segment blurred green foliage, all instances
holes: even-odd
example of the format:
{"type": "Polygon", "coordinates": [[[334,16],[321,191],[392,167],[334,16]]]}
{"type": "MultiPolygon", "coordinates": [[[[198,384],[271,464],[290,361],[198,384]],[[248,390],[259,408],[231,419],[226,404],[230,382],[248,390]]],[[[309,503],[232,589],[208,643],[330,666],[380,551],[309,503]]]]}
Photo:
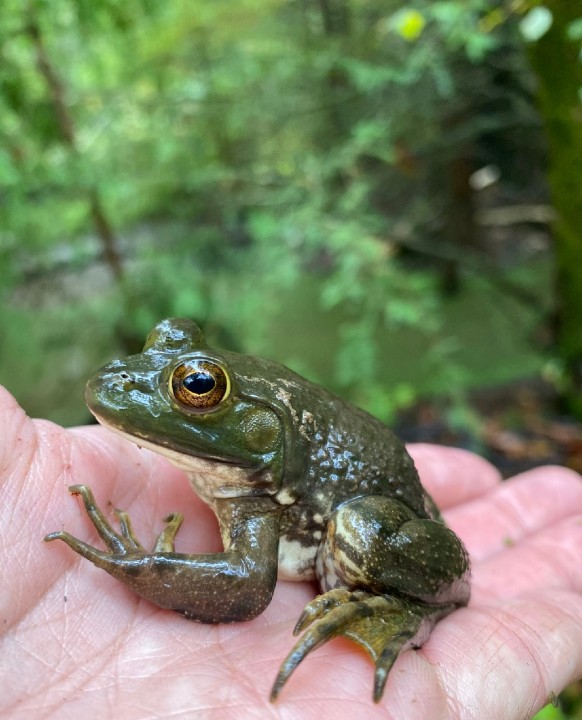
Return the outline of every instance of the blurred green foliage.
{"type": "Polygon", "coordinates": [[[0,378],[30,410],[69,423],[85,418],[81,402],[83,380],[95,366],[118,353],[136,349],[150,327],[163,316],[186,315],[200,320],[213,342],[277,358],[359,402],[386,419],[421,393],[444,392],[461,400],[466,387],[539,370],[545,359],[531,347],[532,334],[551,304],[550,261],[501,260],[479,241],[474,225],[474,197],[467,194],[470,173],[489,163],[498,166],[510,196],[518,199],[531,187],[543,195],[545,146],[534,98],[534,81],[522,40],[524,22],[540,3],[517,2],[506,8],[488,0],[421,0],[404,4],[390,0],[287,0],[169,0],[161,4],[148,0],[4,0],[0,7],[0,289],[2,300],[0,378]],[[455,295],[442,294],[453,273],[455,295]],[[518,289],[536,302],[516,300],[518,289]],[[498,282],[511,282],[509,294],[498,282]]]}

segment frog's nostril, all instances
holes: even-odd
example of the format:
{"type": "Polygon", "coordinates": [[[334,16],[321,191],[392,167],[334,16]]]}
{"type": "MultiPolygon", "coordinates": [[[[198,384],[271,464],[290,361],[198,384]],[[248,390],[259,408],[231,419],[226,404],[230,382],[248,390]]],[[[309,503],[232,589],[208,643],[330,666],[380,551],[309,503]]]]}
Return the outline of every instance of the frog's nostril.
{"type": "Polygon", "coordinates": [[[126,371],[121,371],[116,374],[114,381],[115,385],[119,388],[125,391],[133,390],[137,386],[136,377],[126,371]]]}

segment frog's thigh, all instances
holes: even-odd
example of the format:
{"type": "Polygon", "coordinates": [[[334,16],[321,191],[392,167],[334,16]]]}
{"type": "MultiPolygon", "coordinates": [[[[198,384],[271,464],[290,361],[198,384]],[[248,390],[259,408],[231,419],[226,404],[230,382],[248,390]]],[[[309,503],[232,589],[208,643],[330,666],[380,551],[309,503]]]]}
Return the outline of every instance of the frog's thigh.
{"type": "Polygon", "coordinates": [[[469,597],[469,562],[465,548],[457,536],[441,522],[419,518],[402,502],[381,496],[366,496],[343,503],[332,515],[328,523],[327,535],[318,553],[317,572],[322,588],[326,590],[341,587],[365,589],[380,594],[395,592],[431,603],[452,603],[467,604],[469,597]]]}

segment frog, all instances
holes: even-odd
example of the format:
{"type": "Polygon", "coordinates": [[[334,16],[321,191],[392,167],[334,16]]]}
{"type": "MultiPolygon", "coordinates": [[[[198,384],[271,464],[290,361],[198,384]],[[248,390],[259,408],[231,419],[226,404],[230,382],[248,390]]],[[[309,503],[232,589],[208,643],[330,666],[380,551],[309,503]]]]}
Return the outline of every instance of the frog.
{"type": "Polygon", "coordinates": [[[97,549],[63,530],[47,534],[45,541],[59,540],[150,602],[204,624],[251,621],[269,606],[277,580],[316,581],[320,591],[304,608],[292,633],[299,638],[280,667],[269,698],[274,702],[293,672],[309,653],[332,638],[342,636],[361,646],[374,662],[373,701],[381,700],[390,671],[401,652],[421,647],[438,621],[470,602],[470,562],[464,543],[444,522],[434,501],[423,487],[411,456],[396,435],[380,420],[274,361],[209,347],[200,326],[190,319],[173,318],[161,321],[150,331],[142,352],[108,363],[87,382],[85,403],[99,423],[132,442],[161,454],[186,472],[193,489],[216,515],[223,545],[222,552],[193,554],[175,552],[175,538],[184,518],[178,511],[169,515],[150,552],[138,541],[126,511],[115,510],[119,531],[108,521],[87,485],[72,485],[69,492],[78,496],[107,550],[97,549]]]}

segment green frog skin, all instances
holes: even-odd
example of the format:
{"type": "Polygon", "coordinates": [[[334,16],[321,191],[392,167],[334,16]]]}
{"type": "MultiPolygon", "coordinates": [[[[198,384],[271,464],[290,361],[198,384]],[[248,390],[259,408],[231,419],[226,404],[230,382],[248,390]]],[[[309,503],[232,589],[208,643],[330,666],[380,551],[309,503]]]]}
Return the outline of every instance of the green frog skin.
{"type": "Polygon", "coordinates": [[[190,555],[174,552],[174,540],[183,518],[178,512],[170,516],[151,553],[137,541],[126,513],[117,511],[121,532],[114,530],[96,505],[89,487],[75,484],[70,491],[81,496],[88,515],[108,549],[105,553],[62,531],[48,534],[46,541],[58,539],[152,603],[206,624],[251,620],[268,606],[278,577],[289,580],[317,580],[322,593],[306,606],[293,632],[301,637],[281,666],[270,697],[274,700],[295,668],[309,652],[334,636],[346,636],[364,648],[375,662],[374,699],[380,700],[391,667],[401,651],[421,646],[438,620],[469,601],[470,589],[468,554],[458,537],[444,525],[435,505],[422,486],[410,455],[390,430],[376,419],[276,363],[259,358],[208,348],[199,327],[189,320],[171,319],[160,322],[149,334],[143,352],[109,364],[88,381],[86,403],[99,422],[136,443],[162,454],[187,472],[195,492],[211,506],[218,519],[224,547],[221,553],[190,555]]]}

